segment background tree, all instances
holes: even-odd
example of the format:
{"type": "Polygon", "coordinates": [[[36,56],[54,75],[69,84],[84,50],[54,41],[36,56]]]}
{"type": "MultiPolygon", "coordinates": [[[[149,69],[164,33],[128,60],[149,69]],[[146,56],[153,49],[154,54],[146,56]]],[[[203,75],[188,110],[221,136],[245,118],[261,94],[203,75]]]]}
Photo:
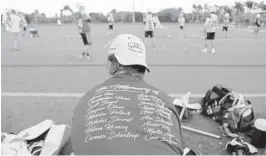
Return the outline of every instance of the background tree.
{"type": "Polygon", "coordinates": [[[62,9],[60,11],[61,21],[63,21],[65,23],[70,23],[77,20],[76,19],[74,12],[69,5],[64,5],[62,9]]]}
{"type": "Polygon", "coordinates": [[[251,11],[253,8],[253,4],[254,2],[250,0],[249,0],[245,2],[245,5],[248,10],[248,22],[251,23],[251,11]]]}
{"type": "Polygon", "coordinates": [[[236,22],[235,20],[236,23],[241,22],[240,15],[244,13],[245,9],[243,4],[240,2],[235,2],[234,8],[236,12],[236,16],[235,14],[236,18],[236,22]]]}
{"type": "Polygon", "coordinates": [[[194,10],[194,12],[196,16],[196,22],[199,22],[199,10],[197,5],[195,4],[194,3],[192,7],[194,10]]]}

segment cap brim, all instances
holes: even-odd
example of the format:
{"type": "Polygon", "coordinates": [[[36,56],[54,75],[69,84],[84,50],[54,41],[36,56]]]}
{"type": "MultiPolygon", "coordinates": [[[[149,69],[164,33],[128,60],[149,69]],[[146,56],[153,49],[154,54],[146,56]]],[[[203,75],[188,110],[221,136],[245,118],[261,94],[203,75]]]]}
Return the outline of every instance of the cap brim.
{"type": "Polygon", "coordinates": [[[145,60],[141,59],[140,59],[137,57],[128,56],[124,55],[126,56],[114,54],[120,64],[123,65],[127,66],[130,65],[140,65],[145,67],[148,72],[150,72],[150,69],[147,64],[145,60]]]}

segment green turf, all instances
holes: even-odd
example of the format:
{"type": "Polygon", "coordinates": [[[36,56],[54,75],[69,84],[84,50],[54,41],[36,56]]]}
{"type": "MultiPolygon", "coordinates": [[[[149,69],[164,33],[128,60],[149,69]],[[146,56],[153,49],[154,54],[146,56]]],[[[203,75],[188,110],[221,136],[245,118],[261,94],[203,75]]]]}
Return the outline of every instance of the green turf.
{"type": "MultiPolygon", "coordinates": [[[[214,56],[210,53],[204,54],[200,52],[203,42],[203,31],[201,25],[188,25],[184,28],[188,36],[184,39],[180,38],[178,32],[179,30],[177,25],[165,25],[169,29],[158,29],[155,33],[157,45],[157,51],[151,51],[151,42],[149,45],[147,55],[147,60],[152,72],[146,75],[145,80],[149,83],[161,89],[167,93],[184,93],[188,91],[195,93],[204,93],[216,83],[225,85],[233,88],[237,91],[245,93],[266,93],[266,49],[265,45],[266,41],[266,33],[261,33],[258,39],[254,40],[251,33],[246,31],[233,30],[229,30],[228,39],[224,39],[221,30],[218,30],[216,44],[217,52],[214,56]]],[[[21,42],[22,50],[15,52],[9,52],[8,47],[11,40],[10,34],[6,32],[2,33],[2,47],[1,51],[2,55],[2,92],[51,92],[74,93],[85,92],[108,78],[107,72],[105,67],[107,53],[101,48],[115,36],[122,33],[131,33],[143,38],[143,28],[139,25],[121,24],[115,25],[115,33],[111,35],[107,35],[107,25],[93,24],[92,31],[93,47],[91,48],[92,59],[89,61],[81,60],[77,57],[84,49],[76,27],[73,25],[64,25],[60,28],[53,26],[39,27],[40,39],[35,40],[25,36],[21,42]]],[[[60,98],[2,97],[2,131],[12,131],[17,132],[49,117],[59,123],[71,123],[72,111],[79,99],[60,98]]],[[[184,132],[187,143],[200,150],[205,154],[225,154],[222,149],[225,143],[229,139],[215,140],[195,134],[184,132]]],[[[217,123],[198,117],[190,125],[209,132],[220,134],[217,123]]],[[[265,98],[252,98],[251,100],[257,116],[266,118],[264,111],[266,113],[265,98]]]]}

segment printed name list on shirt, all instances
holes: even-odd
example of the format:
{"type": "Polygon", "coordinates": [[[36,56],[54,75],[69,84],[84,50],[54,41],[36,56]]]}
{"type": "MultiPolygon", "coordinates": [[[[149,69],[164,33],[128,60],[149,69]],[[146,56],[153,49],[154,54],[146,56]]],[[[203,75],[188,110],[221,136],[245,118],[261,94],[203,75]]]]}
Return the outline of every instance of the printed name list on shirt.
{"type": "Polygon", "coordinates": [[[165,103],[155,95],[159,95],[159,91],[154,90],[147,88],[143,88],[135,87],[128,85],[124,85],[118,84],[116,85],[108,86],[104,86],[96,90],[94,95],[88,102],[88,107],[87,112],[85,116],[85,142],[94,140],[107,139],[124,138],[136,140],[140,135],[140,134],[129,131],[129,126],[127,125],[135,120],[132,116],[131,112],[126,110],[124,106],[119,104],[119,102],[124,101],[128,101],[132,100],[128,97],[118,95],[119,92],[134,92],[138,94],[136,103],[140,110],[141,117],[139,122],[143,121],[142,127],[146,134],[145,139],[146,141],[155,139],[167,142],[171,144],[177,144],[177,140],[170,130],[173,126],[171,117],[172,113],[165,105],[165,103]]]}

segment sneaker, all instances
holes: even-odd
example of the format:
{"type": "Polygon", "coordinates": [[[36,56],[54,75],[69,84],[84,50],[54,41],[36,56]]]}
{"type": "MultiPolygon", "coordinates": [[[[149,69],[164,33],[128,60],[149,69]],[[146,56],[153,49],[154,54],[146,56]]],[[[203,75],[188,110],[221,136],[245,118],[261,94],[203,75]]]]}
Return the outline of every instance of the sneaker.
{"type": "Polygon", "coordinates": [[[85,52],[81,52],[83,53],[79,55],[79,58],[83,58],[85,54],[85,52]]]}
{"type": "Polygon", "coordinates": [[[213,54],[216,53],[215,49],[213,47],[212,52],[213,54]]]}
{"type": "Polygon", "coordinates": [[[201,52],[206,53],[207,53],[207,49],[206,48],[201,51],[201,52]]]}
{"type": "Polygon", "coordinates": [[[87,60],[90,60],[90,54],[87,53],[86,56],[87,56],[87,60]]]}

